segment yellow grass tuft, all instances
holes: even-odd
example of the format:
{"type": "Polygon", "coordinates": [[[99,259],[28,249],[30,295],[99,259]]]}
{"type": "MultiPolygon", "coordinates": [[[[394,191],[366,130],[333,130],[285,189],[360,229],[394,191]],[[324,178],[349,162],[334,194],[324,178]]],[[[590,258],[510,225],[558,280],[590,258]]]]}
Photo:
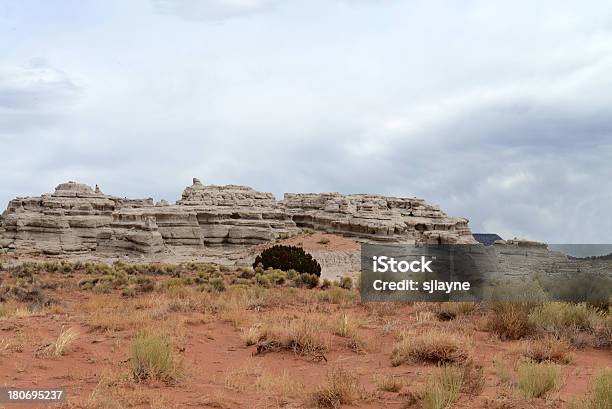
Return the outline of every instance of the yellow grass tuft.
{"type": "Polygon", "coordinates": [[[132,339],[130,354],[130,362],[133,375],[136,381],[153,380],[157,380],[169,383],[177,381],[180,376],[180,371],[177,357],[174,348],[173,340],[167,335],[159,333],[154,333],[146,331],[141,331],[132,339]]]}
{"type": "Polygon", "coordinates": [[[527,362],[520,365],[518,369],[518,387],[526,398],[536,398],[543,397],[552,390],[560,386],[560,370],[557,364],[549,363],[545,363],[527,362]]]}
{"type": "Polygon", "coordinates": [[[310,395],[310,400],[313,405],[319,408],[338,408],[344,404],[352,404],[357,397],[359,385],[356,376],[346,369],[339,367],[335,367],[327,373],[327,382],[310,395]]]}
{"type": "Polygon", "coordinates": [[[548,335],[538,339],[526,341],[522,347],[522,355],[531,360],[537,362],[542,362],[546,361],[563,364],[567,364],[571,363],[573,358],[572,356],[570,343],[566,339],[548,335]]]}
{"type": "Polygon", "coordinates": [[[407,362],[446,363],[462,363],[467,361],[471,357],[469,346],[471,342],[468,338],[458,335],[446,332],[433,328],[421,333],[407,332],[401,335],[400,340],[394,346],[391,357],[392,366],[397,366],[407,362]]]}
{"type": "Polygon", "coordinates": [[[463,373],[461,369],[450,365],[441,366],[440,372],[432,377],[427,383],[423,391],[421,402],[423,409],[442,409],[449,408],[459,395],[463,384],[463,373]]]}
{"type": "Polygon", "coordinates": [[[592,391],[589,397],[581,401],[572,403],[569,409],[608,409],[612,407],[612,369],[606,368],[596,377],[592,391]]]}
{"type": "Polygon", "coordinates": [[[404,386],[404,382],[402,378],[398,376],[390,374],[374,375],[373,379],[379,390],[389,392],[399,392],[402,388],[404,386]]]}
{"type": "Polygon", "coordinates": [[[74,328],[68,328],[60,333],[56,340],[55,340],[44,349],[45,355],[57,357],[65,355],[70,349],[73,343],[78,339],[79,335],[78,331],[74,328]]]}

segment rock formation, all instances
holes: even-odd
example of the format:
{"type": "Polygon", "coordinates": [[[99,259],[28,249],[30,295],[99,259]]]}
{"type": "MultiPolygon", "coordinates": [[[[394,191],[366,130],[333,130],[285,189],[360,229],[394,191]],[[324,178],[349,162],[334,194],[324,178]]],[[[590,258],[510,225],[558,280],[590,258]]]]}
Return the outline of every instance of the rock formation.
{"type": "Polygon", "coordinates": [[[398,243],[457,244],[470,244],[475,242],[468,227],[468,219],[449,217],[436,206],[429,205],[423,199],[388,197],[373,195],[343,195],[336,193],[310,194],[294,194],[286,193],[283,202],[287,212],[299,227],[305,227],[351,237],[373,241],[398,243]]]}
{"type": "Polygon", "coordinates": [[[112,221],[114,211],[120,208],[134,208],[150,206],[152,199],[136,200],[123,199],[103,194],[98,190],[94,192],[88,185],[68,181],[57,186],[54,193],[35,197],[18,197],[10,202],[0,221],[0,246],[28,250],[38,250],[48,254],[56,254],[97,250],[97,234],[112,221]]]}
{"type": "Polygon", "coordinates": [[[172,205],[164,201],[154,204],[152,199],[128,200],[104,194],[96,184],[95,191],[86,185],[73,182],[60,184],[53,193],[35,197],[18,198],[11,201],[0,219],[0,247],[27,250],[34,249],[49,254],[93,251],[118,254],[133,253],[146,254],[188,249],[196,253],[203,249],[231,250],[269,242],[281,237],[297,234],[303,228],[326,231],[368,242],[409,243],[475,243],[470,232],[467,219],[449,217],[438,208],[416,198],[399,198],[369,195],[341,195],[337,193],[311,194],[285,194],[284,201],[278,202],[271,193],[259,192],[249,187],[233,185],[222,186],[204,185],[195,177],[192,184],[183,191],[181,199],[172,205]]]}

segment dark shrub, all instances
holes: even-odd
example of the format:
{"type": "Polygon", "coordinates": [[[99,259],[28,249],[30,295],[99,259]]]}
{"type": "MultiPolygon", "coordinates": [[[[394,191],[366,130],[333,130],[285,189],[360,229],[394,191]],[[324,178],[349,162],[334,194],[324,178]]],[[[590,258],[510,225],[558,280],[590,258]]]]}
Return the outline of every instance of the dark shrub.
{"type": "Polygon", "coordinates": [[[270,268],[286,271],[293,269],[301,273],[306,273],[315,275],[319,277],[321,273],[321,266],[312,256],[299,247],[291,246],[276,245],[263,251],[260,255],[256,257],[253,267],[255,268],[261,263],[264,269],[270,268]]]}

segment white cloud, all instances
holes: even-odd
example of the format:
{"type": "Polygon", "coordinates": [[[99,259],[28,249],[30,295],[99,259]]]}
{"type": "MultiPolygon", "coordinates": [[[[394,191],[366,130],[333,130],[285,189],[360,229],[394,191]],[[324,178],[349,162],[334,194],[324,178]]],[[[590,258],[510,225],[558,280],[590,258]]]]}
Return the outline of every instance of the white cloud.
{"type": "Polygon", "coordinates": [[[113,194],[174,200],[195,175],[207,183],[242,183],[280,195],[286,191],[325,191],[364,192],[425,197],[452,215],[469,217],[474,230],[552,241],[610,241],[609,193],[612,189],[612,130],[611,107],[612,29],[609,2],[593,2],[588,8],[577,2],[490,2],[438,3],[423,1],[200,1],[160,0],[153,3],[109,2],[73,5],[70,16],[82,16],[87,23],[64,24],[62,7],[43,17],[24,3],[14,6],[13,17],[0,21],[0,43],[5,51],[0,61],[0,127],[3,156],[0,173],[12,176],[0,183],[0,203],[20,194],[38,194],[67,179],[83,180],[113,194]],[[34,55],[44,58],[28,65],[34,55]]]}
{"type": "Polygon", "coordinates": [[[177,0],[153,0],[153,4],[157,10],[163,13],[175,15],[186,20],[208,20],[232,18],[247,15],[271,9],[277,0],[177,0]]]}

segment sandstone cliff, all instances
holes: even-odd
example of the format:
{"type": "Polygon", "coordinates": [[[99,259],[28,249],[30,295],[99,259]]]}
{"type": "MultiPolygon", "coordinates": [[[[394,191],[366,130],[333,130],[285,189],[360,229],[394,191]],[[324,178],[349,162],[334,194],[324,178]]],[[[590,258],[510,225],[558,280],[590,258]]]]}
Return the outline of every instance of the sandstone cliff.
{"type": "Polygon", "coordinates": [[[343,195],[336,193],[310,194],[296,194],[286,193],[283,202],[287,212],[299,227],[305,227],[351,237],[373,241],[398,243],[457,244],[468,244],[475,243],[466,219],[449,217],[437,207],[427,204],[423,199],[388,197],[373,195],[343,195]]]}
{"type": "Polygon", "coordinates": [[[152,206],[152,199],[130,200],[106,195],[86,185],[74,182],[67,182],[57,186],[54,193],[35,197],[18,197],[10,202],[0,221],[0,246],[28,250],[38,250],[48,254],[56,254],[71,252],[93,251],[97,249],[97,235],[103,228],[108,226],[113,218],[113,212],[120,208],[133,208],[152,206]]]}
{"type": "Polygon", "coordinates": [[[361,241],[399,243],[474,243],[466,218],[450,218],[438,208],[416,198],[399,198],[370,195],[343,195],[336,193],[312,194],[285,194],[284,201],[278,202],[272,194],[259,192],[249,187],[232,185],[223,186],[205,185],[195,178],[193,184],[184,190],[181,199],[173,205],[162,202],[154,204],[152,199],[133,200],[106,195],[83,184],[72,182],[60,184],[53,193],[35,197],[18,198],[11,201],[0,219],[0,247],[24,250],[38,250],[48,254],[79,252],[97,252],[121,254],[132,253],[148,254],[187,249],[196,253],[203,249],[218,249],[227,251],[270,242],[278,238],[295,235],[305,228],[335,233],[361,241]]]}

